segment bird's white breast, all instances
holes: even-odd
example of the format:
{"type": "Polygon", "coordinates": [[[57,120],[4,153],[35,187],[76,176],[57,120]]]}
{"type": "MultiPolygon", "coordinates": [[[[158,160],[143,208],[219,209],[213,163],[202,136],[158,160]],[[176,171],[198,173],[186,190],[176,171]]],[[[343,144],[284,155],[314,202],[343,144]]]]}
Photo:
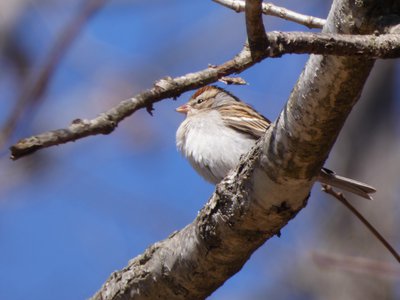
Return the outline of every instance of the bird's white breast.
{"type": "Polygon", "coordinates": [[[245,135],[226,126],[223,122],[218,111],[212,110],[187,117],[185,121],[181,124],[177,131],[176,137],[177,147],[182,154],[187,158],[195,170],[203,177],[207,180],[215,184],[222,180],[230,170],[237,166],[240,156],[248,152],[255,142],[254,140],[245,135]]]}

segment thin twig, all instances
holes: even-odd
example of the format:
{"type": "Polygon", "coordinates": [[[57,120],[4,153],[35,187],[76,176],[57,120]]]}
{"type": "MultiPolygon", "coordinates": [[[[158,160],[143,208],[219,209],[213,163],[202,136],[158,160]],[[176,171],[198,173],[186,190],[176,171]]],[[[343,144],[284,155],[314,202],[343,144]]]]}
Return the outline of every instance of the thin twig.
{"type": "Polygon", "coordinates": [[[353,206],[351,205],[343,195],[344,194],[334,191],[331,186],[323,184],[322,186],[322,190],[328,194],[332,196],[338,200],[344,205],[363,223],[369,230],[384,246],[393,256],[400,264],[400,256],[397,252],[391,245],[378,231],[368,220],[364,218],[362,214],[353,206]]]}
{"type": "MultiPolygon", "coordinates": [[[[301,14],[285,8],[277,6],[271,3],[263,3],[262,8],[263,14],[277,17],[300,24],[308,27],[309,28],[322,28],[326,21],[326,20],[312,16],[301,14]]],[[[237,0],[213,0],[213,1],[222,5],[226,7],[234,10],[237,12],[241,12],[245,11],[245,1],[237,0]]]]}
{"type": "Polygon", "coordinates": [[[226,76],[222,77],[218,80],[221,82],[228,85],[246,85],[248,84],[243,78],[239,77],[231,77],[226,76]]]}
{"type": "Polygon", "coordinates": [[[90,18],[92,16],[104,5],[107,0],[92,0],[88,1],[84,1],[81,8],[78,12],[59,34],[57,39],[51,49],[38,73],[30,75],[25,85],[21,90],[21,92],[16,100],[15,105],[4,125],[0,133],[0,147],[4,145],[11,137],[21,117],[28,108],[34,105],[39,105],[48,86],[51,78],[64,55],[71,46],[73,42],[90,18]]]}
{"type": "MultiPolygon", "coordinates": [[[[16,159],[34,152],[40,149],[69,142],[92,135],[101,134],[109,134],[117,127],[118,123],[139,109],[152,107],[153,104],[167,98],[176,98],[182,93],[217,81],[222,77],[242,72],[256,63],[246,45],[237,56],[221,65],[217,66],[211,66],[195,73],[190,73],[180,77],[160,79],[152,89],[147,90],[129,99],[122,102],[110,110],[91,120],[77,119],[67,128],[47,132],[21,140],[10,148],[12,159],[16,159]]],[[[278,32],[271,32],[267,35],[269,46],[263,53],[263,58],[272,57],[278,57],[288,53],[303,53],[328,54],[348,56],[362,56],[366,58],[391,58],[400,57],[400,34],[374,35],[348,35],[293,32],[288,33],[278,32]]]]}

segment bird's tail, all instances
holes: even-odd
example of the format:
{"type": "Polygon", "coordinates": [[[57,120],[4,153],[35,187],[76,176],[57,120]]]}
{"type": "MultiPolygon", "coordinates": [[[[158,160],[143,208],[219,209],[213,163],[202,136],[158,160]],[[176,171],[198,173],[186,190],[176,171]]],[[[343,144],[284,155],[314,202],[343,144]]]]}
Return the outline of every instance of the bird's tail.
{"type": "Polygon", "coordinates": [[[369,194],[375,193],[376,189],[366,184],[352,179],[337,175],[332,171],[326,168],[322,168],[318,176],[317,180],[322,183],[356,194],[366,199],[373,200],[372,196],[369,194]]]}

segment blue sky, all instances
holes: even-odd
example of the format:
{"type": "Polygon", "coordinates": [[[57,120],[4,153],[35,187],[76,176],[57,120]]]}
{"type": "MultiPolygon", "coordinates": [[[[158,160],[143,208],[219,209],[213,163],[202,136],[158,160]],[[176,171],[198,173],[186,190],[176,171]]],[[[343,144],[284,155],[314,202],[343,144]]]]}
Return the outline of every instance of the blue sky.
{"type": "MultiPolygon", "coordinates": [[[[173,109],[188,99],[191,93],[185,93],[176,102],[169,99],[155,105],[154,117],[149,116],[145,111],[140,111],[121,123],[117,130],[110,135],[93,137],[41,151],[29,157],[13,162],[3,155],[1,159],[0,212],[0,299],[84,299],[93,295],[112,272],[125,266],[130,259],[141,253],[150,245],[191,222],[212,193],[214,188],[197,175],[175,149],[175,132],[183,118],[173,109]]],[[[20,124],[13,140],[44,131],[63,127],[76,118],[92,118],[121,101],[151,86],[156,80],[165,76],[178,76],[226,61],[241,49],[245,38],[244,17],[209,1],[121,1],[111,1],[89,21],[63,59],[52,79],[42,105],[27,113],[31,116],[20,124]]],[[[215,293],[209,299],[257,299],[262,291],[279,284],[286,269],[296,262],[293,251],[300,255],[316,242],[316,236],[309,226],[314,213],[325,206],[315,199],[320,194],[317,187],[310,200],[309,206],[282,231],[282,237],[272,239],[257,251],[243,269],[215,293]]],[[[249,82],[249,86],[228,88],[273,120],[278,115],[306,61],[307,55],[290,55],[279,59],[268,59],[240,75],[249,82]]],[[[16,37],[32,61],[32,73],[39,68],[57,36],[79,7],[78,1],[29,1],[15,24],[16,37]]],[[[0,77],[1,118],[8,114],[19,88],[14,84],[15,76],[11,71],[0,77]]],[[[277,4],[324,18],[329,8],[327,3],[314,0],[302,4],[284,0],[277,4]]],[[[265,23],[268,30],[309,30],[301,26],[266,16],[265,23]]]]}

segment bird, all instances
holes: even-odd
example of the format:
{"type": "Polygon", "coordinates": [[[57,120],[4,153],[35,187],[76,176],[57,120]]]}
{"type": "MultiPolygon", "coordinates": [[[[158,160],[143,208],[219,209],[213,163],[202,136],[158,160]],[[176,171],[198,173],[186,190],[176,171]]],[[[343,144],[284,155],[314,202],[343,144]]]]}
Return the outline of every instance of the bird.
{"type": "MultiPolygon", "coordinates": [[[[239,164],[240,157],[251,149],[259,138],[263,135],[272,122],[259,113],[252,107],[228,91],[217,86],[211,85],[198,89],[191,97],[188,102],[176,108],[177,112],[185,114],[185,118],[178,128],[176,134],[176,144],[177,148],[189,162],[194,169],[207,181],[213,184],[217,184],[233,169],[239,164]]],[[[359,181],[341,176],[326,168],[322,168],[317,176],[317,181],[358,195],[364,198],[372,200],[371,194],[376,192],[375,188],[359,181]]]]}

